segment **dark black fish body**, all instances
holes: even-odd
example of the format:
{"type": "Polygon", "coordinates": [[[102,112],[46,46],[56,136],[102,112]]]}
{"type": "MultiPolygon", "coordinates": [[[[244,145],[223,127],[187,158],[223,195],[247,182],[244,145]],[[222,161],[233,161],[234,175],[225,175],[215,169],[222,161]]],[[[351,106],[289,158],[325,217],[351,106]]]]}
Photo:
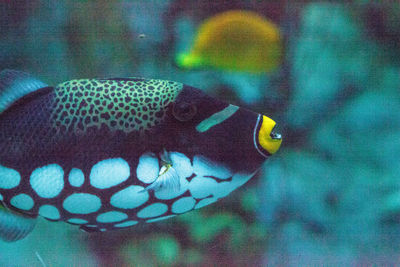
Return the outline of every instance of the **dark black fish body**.
{"type": "Polygon", "coordinates": [[[50,220],[60,220],[79,225],[86,231],[103,231],[131,226],[138,223],[158,221],[208,205],[227,195],[251,178],[267,157],[278,149],[281,141],[280,137],[272,133],[275,123],[268,118],[209,97],[197,89],[175,82],[151,79],[129,78],[72,80],[53,87],[46,86],[28,75],[17,71],[3,71],[0,77],[0,200],[7,209],[0,209],[0,237],[9,241],[17,240],[25,236],[34,227],[20,227],[18,235],[8,235],[9,220],[2,221],[2,216],[13,214],[26,225],[25,221],[40,215],[50,220]],[[26,88],[30,84],[36,84],[36,87],[2,102],[13,86],[26,88]]]}

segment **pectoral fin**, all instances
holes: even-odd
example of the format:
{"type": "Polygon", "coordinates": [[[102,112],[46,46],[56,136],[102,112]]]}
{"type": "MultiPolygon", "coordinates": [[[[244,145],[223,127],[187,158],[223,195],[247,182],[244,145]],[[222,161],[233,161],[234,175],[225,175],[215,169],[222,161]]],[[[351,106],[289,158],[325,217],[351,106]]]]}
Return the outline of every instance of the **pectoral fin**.
{"type": "Polygon", "coordinates": [[[162,189],[162,190],[166,189],[167,190],[179,191],[180,189],[180,178],[177,172],[174,168],[167,152],[165,151],[159,156],[161,157],[162,165],[160,169],[159,174],[156,180],[150,185],[143,190],[147,190],[146,191],[152,190],[157,191],[162,189]]]}
{"type": "Polygon", "coordinates": [[[145,188],[146,191],[152,190],[157,191],[163,189],[178,191],[179,191],[180,187],[180,183],[179,176],[175,169],[171,166],[164,166],[160,169],[160,173],[158,177],[152,184],[145,188]]]}
{"type": "Polygon", "coordinates": [[[36,223],[36,218],[30,218],[21,214],[16,213],[7,209],[0,205],[0,239],[7,242],[12,242],[17,241],[25,237],[33,230],[36,223]]]}

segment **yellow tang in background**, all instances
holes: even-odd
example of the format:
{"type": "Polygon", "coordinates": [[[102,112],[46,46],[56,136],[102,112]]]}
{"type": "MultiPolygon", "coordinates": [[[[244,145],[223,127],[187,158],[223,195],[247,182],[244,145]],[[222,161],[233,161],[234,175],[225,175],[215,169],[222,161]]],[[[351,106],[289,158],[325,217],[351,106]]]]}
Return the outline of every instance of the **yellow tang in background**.
{"type": "Polygon", "coordinates": [[[203,67],[213,67],[226,70],[250,72],[253,73],[259,73],[272,71],[280,64],[282,56],[282,41],[278,27],[273,23],[254,12],[237,10],[232,10],[217,15],[206,20],[199,28],[193,47],[189,53],[179,54],[176,59],[178,66],[187,69],[203,67]]]}

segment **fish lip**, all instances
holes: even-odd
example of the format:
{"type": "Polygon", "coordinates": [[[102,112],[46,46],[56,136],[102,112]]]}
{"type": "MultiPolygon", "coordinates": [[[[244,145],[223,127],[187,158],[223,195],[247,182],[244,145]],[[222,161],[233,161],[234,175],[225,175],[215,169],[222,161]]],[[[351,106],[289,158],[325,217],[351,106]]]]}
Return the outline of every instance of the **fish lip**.
{"type": "Polygon", "coordinates": [[[277,128],[278,128],[276,124],[271,131],[270,133],[270,137],[274,140],[280,140],[282,139],[282,135],[279,133],[277,128]]]}

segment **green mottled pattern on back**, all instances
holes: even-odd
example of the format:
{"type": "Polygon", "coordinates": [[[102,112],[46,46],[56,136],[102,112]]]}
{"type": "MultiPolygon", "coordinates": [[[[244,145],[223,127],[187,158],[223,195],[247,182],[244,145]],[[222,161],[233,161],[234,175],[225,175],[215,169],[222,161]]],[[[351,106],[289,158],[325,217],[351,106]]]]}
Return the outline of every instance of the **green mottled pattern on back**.
{"type": "Polygon", "coordinates": [[[56,95],[52,117],[53,125],[58,129],[71,130],[75,132],[84,131],[88,128],[94,126],[100,128],[102,124],[106,125],[112,130],[121,130],[126,132],[146,130],[162,121],[166,112],[165,107],[173,101],[184,86],[180,83],[169,81],[153,79],[148,80],[144,79],[130,78],[132,79],[112,79],[108,80],[90,79],[73,80],[65,82],[56,86],[55,91],[56,95]]]}

